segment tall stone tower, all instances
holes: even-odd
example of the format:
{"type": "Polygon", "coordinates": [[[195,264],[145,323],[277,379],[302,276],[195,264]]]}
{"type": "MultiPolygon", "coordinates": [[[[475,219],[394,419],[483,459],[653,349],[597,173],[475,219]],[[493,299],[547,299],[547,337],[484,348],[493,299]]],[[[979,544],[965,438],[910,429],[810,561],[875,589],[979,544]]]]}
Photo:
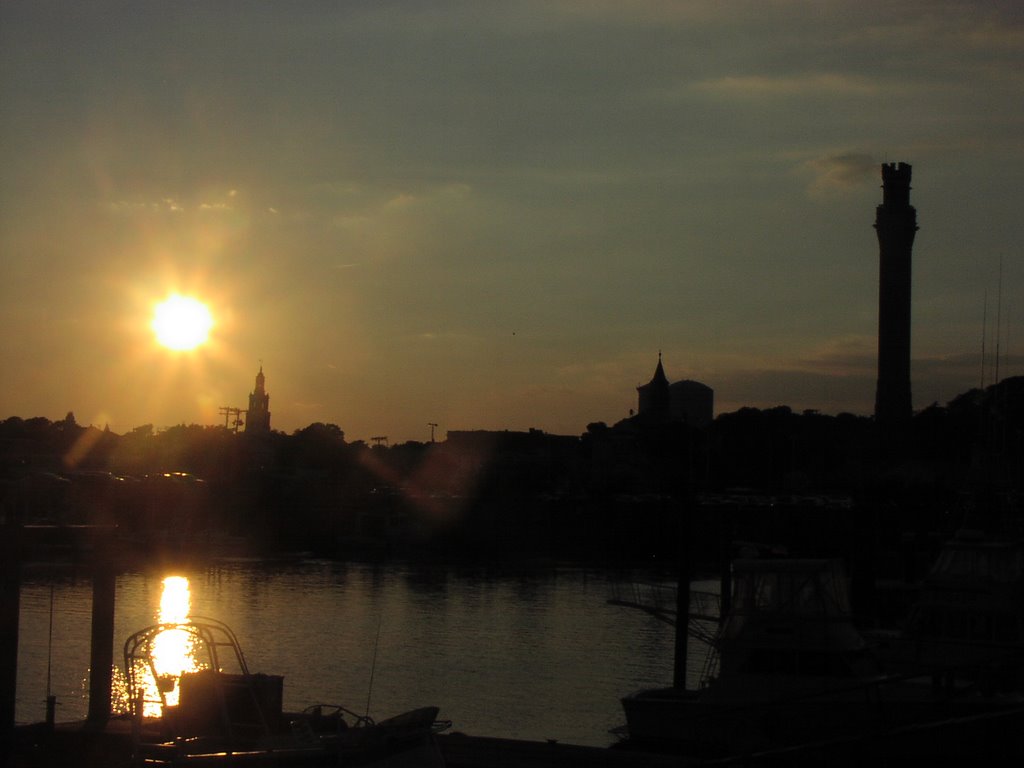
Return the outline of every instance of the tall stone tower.
{"type": "Polygon", "coordinates": [[[883,185],[883,203],[877,207],[875,227],[879,244],[879,310],[877,384],[875,406],[876,422],[889,425],[910,419],[912,413],[910,368],[911,346],[911,300],[912,248],[917,228],[916,211],[909,201],[911,174],[911,165],[904,163],[888,163],[881,166],[883,185]]]}
{"type": "Polygon", "coordinates": [[[270,426],[269,395],[265,390],[265,378],[261,365],[255,380],[255,389],[249,396],[249,405],[245,422],[245,432],[269,432],[270,426]]]}

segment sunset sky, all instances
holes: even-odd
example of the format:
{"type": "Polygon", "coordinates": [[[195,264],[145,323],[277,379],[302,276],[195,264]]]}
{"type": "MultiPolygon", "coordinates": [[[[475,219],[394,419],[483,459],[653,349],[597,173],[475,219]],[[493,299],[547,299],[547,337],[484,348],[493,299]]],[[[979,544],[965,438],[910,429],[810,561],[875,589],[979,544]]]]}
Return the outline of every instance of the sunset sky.
{"type": "Polygon", "coordinates": [[[222,423],[221,406],[245,406],[262,360],[274,427],[288,432],[316,421],[337,423],[350,439],[426,440],[431,429],[527,429],[579,435],[591,421],[615,422],[636,407],[636,386],[650,379],[661,349],[668,379],[698,379],[715,389],[717,413],[749,406],[871,413],[875,386],[878,250],[873,225],[882,161],[909,161],[920,230],[914,248],[913,395],[917,409],[992,380],[999,316],[1000,376],[1024,374],[1024,7],[1019,0],[960,2],[638,0],[205,2],[3,0],[0,4],[0,416],[64,418],[124,432],[143,424],[222,423]],[[175,291],[204,301],[215,318],[209,341],[191,352],[159,347],[150,326],[154,305],[175,291]],[[991,364],[983,371],[981,351],[985,327],[991,364]]]}

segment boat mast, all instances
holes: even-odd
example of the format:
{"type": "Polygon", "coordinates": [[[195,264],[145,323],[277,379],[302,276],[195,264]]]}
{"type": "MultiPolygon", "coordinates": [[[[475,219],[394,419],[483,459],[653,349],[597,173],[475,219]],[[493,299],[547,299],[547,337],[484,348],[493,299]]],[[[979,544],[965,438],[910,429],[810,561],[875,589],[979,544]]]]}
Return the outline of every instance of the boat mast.
{"type": "Polygon", "coordinates": [[[682,690],[686,689],[686,680],[690,608],[691,551],[692,551],[691,532],[692,494],[687,494],[680,517],[679,568],[676,598],[675,645],[673,687],[682,690]]]}

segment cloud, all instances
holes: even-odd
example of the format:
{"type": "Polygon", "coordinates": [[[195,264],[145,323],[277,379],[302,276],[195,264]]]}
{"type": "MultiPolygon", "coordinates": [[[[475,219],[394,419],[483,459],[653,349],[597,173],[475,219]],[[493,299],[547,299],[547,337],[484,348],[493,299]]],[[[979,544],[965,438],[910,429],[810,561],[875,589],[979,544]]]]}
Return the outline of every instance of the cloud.
{"type": "Polygon", "coordinates": [[[163,212],[180,213],[186,209],[176,199],[169,197],[154,201],[124,200],[117,200],[107,204],[108,209],[113,212],[119,214],[146,213],[158,213],[163,212]]]}
{"type": "Polygon", "coordinates": [[[809,354],[795,361],[793,367],[797,370],[803,370],[832,375],[874,375],[877,362],[877,341],[875,336],[853,334],[831,339],[812,349],[809,354]]]}
{"type": "Polygon", "coordinates": [[[221,195],[217,193],[210,194],[209,192],[203,196],[213,201],[203,201],[198,205],[198,209],[204,211],[229,211],[234,209],[234,203],[237,202],[238,193],[237,189],[232,188],[223,194],[223,199],[217,199],[221,195]]]}
{"type": "Polygon", "coordinates": [[[791,358],[767,358],[761,361],[733,361],[727,365],[720,365],[705,381],[716,389],[716,412],[727,412],[745,406],[765,408],[784,404],[798,410],[810,408],[827,413],[849,412],[867,414],[872,411],[876,379],[876,339],[871,335],[849,334],[827,339],[791,358]]]}
{"type": "Polygon", "coordinates": [[[788,97],[825,94],[832,96],[871,95],[878,91],[879,85],[868,78],[829,72],[794,75],[765,75],[725,76],[698,82],[694,86],[697,90],[729,98],[745,98],[788,97]]]}
{"type": "Polygon", "coordinates": [[[288,403],[288,408],[293,412],[291,415],[293,422],[296,418],[301,419],[313,418],[308,414],[312,413],[315,414],[325,408],[324,403],[320,402],[310,402],[294,400],[288,403]]]}
{"type": "Polygon", "coordinates": [[[460,344],[477,343],[479,338],[471,334],[454,331],[423,331],[410,338],[431,342],[454,342],[460,344]]]}
{"type": "Polygon", "coordinates": [[[340,214],[333,217],[331,224],[340,229],[350,229],[366,226],[370,220],[366,215],[360,214],[340,214]]]}
{"type": "Polygon", "coordinates": [[[886,4],[888,17],[881,16],[873,23],[865,24],[858,37],[866,44],[887,44],[900,47],[961,52],[979,50],[988,53],[1004,51],[1018,52],[1024,34],[1024,23],[1020,3],[1015,0],[989,0],[985,2],[967,0],[967,2],[952,2],[939,12],[923,13],[911,6],[900,7],[896,4],[886,4]]]}
{"type": "Polygon", "coordinates": [[[730,17],[750,18],[753,14],[774,15],[773,4],[757,0],[736,0],[726,5],[714,0],[688,0],[684,2],[666,2],[662,0],[632,0],[626,4],[619,0],[566,0],[558,3],[545,2],[529,3],[525,6],[530,12],[528,18],[540,18],[548,22],[559,17],[570,23],[585,20],[618,25],[653,26],[678,26],[702,24],[717,24],[730,17]]]}
{"type": "MultiPolygon", "coordinates": [[[[829,341],[817,351],[800,359],[789,361],[766,361],[764,367],[728,370],[711,377],[716,383],[716,413],[728,412],[746,406],[766,408],[785,404],[797,410],[812,408],[827,413],[850,412],[868,415],[872,412],[876,381],[876,360],[871,338],[850,336],[829,341]]],[[[912,361],[912,391],[914,408],[921,409],[934,402],[944,405],[960,394],[978,385],[982,375],[980,356],[975,354],[956,354],[947,356],[914,357],[912,361]]],[[[999,379],[1019,374],[1024,367],[1024,355],[1008,355],[1003,358],[999,379]]],[[[992,384],[995,379],[993,367],[990,363],[985,370],[985,384],[992,384]]]]}
{"type": "MultiPolygon", "coordinates": [[[[995,354],[990,350],[987,355],[983,367],[980,348],[977,353],[964,353],[913,359],[913,372],[916,378],[930,382],[957,382],[957,393],[969,387],[979,386],[983,378],[986,385],[994,383],[996,376],[995,354]]],[[[999,356],[999,380],[1016,375],[1021,375],[1024,370],[1024,354],[1003,354],[999,356]]]]}
{"type": "Polygon", "coordinates": [[[849,412],[866,415],[872,412],[875,387],[875,375],[837,375],[771,368],[732,372],[723,383],[715,388],[716,402],[715,413],[729,412],[744,407],[768,408],[785,404],[795,410],[813,409],[828,413],[849,412]]]}
{"type": "Polygon", "coordinates": [[[865,153],[848,152],[816,158],[805,162],[801,169],[809,172],[814,176],[808,186],[808,192],[813,198],[843,192],[877,179],[879,174],[879,162],[873,157],[865,153]]]}
{"type": "Polygon", "coordinates": [[[387,208],[395,208],[402,209],[414,205],[418,200],[417,196],[406,193],[399,193],[399,194],[387,201],[384,207],[387,208]]]}
{"type": "Polygon", "coordinates": [[[186,195],[189,199],[188,203],[184,203],[178,197],[168,196],[153,200],[117,200],[108,204],[108,208],[115,213],[137,213],[142,212],[157,213],[161,212],[182,213],[189,211],[229,211],[235,208],[229,201],[237,197],[237,190],[231,189],[226,194],[226,200],[218,200],[197,202],[197,195],[186,195]]]}

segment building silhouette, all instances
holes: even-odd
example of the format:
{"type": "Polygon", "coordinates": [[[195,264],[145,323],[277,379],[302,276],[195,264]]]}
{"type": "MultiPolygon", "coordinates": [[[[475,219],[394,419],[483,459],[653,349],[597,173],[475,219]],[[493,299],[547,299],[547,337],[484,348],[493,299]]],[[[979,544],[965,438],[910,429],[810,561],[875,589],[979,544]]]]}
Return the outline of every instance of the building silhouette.
{"type": "Polygon", "coordinates": [[[670,415],[670,384],[664,372],[660,351],[657,366],[651,381],[646,384],[637,387],[638,397],[638,416],[642,419],[656,421],[667,421],[670,415]]]}
{"type": "Polygon", "coordinates": [[[714,394],[711,388],[699,382],[688,380],[670,383],[664,371],[660,352],[653,378],[646,384],[637,387],[638,397],[638,419],[647,422],[664,422],[675,421],[684,422],[697,427],[704,427],[712,423],[714,394]]]}
{"type": "Polygon", "coordinates": [[[916,211],[909,201],[911,174],[911,165],[903,162],[882,164],[881,168],[883,183],[883,203],[877,207],[875,227],[879,244],[879,305],[877,382],[875,408],[875,420],[881,424],[893,424],[908,420],[912,415],[910,366],[911,344],[911,301],[912,247],[917,228],[916,211]]]}
{"type": "Polygon", "coordinates": [[[670,416],[672,421],[684,421],[692,426],[704,428],[713,422],[714,393],[712,388],[700,382],[689,380],[683,380],[672,383],[669,388],[670,410],[670,416]]]}
{"type": "Polygon", "coordinates": [[[245,421],[245,432],[260,433],[270,432],[269,394],[265,392],[265,378],[261,365],[255,379],[255,389],[249,396],[249,404],[245,421]]]}

